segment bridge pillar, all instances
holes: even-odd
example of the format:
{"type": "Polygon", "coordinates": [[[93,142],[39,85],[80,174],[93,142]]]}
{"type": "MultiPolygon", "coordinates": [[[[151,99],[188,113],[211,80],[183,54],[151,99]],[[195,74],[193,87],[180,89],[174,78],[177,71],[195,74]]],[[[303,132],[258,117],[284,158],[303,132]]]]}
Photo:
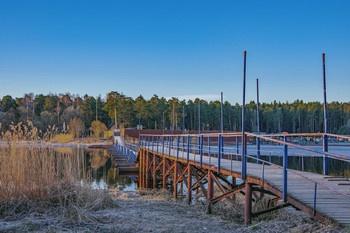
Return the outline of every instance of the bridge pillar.
{"type": "Polygon", "coordinates": [[[188,178],[187,183],[188,181],[187,185],[188,191],[188,203],[190,206],[192,199],[192,189],[191,191],[192,181],[191,166],[190,164],[188,167],[188,178]]]}
{"type": "Polygon", "coordinates": [[[149,188],[149,181],[148,183],[149,179],[149,175],[148,171],[150,170],[148,170],[149,164],[149,151],[147,151],[146,155],[145,174],[145,178],[146,188],[149,188]]]}
{"type": "Polygon", "coordinates": [[[211,214],[212,210],[212,206],[211,201],[213,197],[214,190],[214,186],[212,176],[211,178],[212,171],[208,169],[208,184],[207,201],[207,213],[210,214],[211,214]]]}
{"type": "Polygon", "coordinates": [[[244,222],[246,225],[251,224],[252,206],[252,184],[247,182],[246,181],[245,188],[245,217],[244,222]]]}
{"type": "Polygon", "coordinates": [[[156,187],[156,169],[155,171],[156,167],[156,154],[153,153],[153,169],[152,173],[153,189],[157,188],[156,187]]]}
{"type": "Polygon", "coordinates": [[[143,164],[142,166],[143,149],[141,148],[140,152],[139,165],[139,177],[138,181],[139,183],[139,187],[142,188],[142,168],[143,164]]]}
{"type": "Polygon", "coordinates": [[[163,186],[162,184],[163,189],[166,189],[166,174],[165,176],[166,172],[166,162],[164,154],[163,156],[163,186]]]}
{"type": "Polygon", "coordinates": [[[178,162],[174,161],[175,163],[174,167],[174,171],[173,175],[174,174],[173,178],[174,182],[174,199],[177,199],[177,193],[178,195],[177,190],[178,186],[177,179],[178,174],[176,173],[178,173],[177,170],[177,163],[178,162]]]}
{"type": "MultiPolygon", "coordinates": [[[[236,177],[232,176],[232,183],[234,189],[236,186],[236,177]]],[[[232,199],[235,200],[236,195],[234,195],[236,194],[232,195],[232,199]]]]}

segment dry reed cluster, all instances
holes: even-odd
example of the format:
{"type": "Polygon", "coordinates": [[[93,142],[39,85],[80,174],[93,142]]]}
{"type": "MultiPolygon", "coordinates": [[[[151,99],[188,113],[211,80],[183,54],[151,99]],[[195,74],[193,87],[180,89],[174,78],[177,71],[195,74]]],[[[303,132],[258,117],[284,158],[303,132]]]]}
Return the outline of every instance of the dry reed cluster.
{"type": "Polygon", "coordinates": [[[38,136],[38,131],[30,122],[26,125],[20,123],[16,125],[12,125],[9,131],[1,134],[0,157],[0,218],[17,218],[34,211],[37,212],[51,212],[62,217],[77,221],[88,220],[94,220],[88,212],[93,210],[116,206],[106,191],[93,189],[90,184],[90,179],[84,168],[84,154],[82,149],[77,148],[77,153],[59,153],[52,148],[40,148],[40,139],[38,136]]]}

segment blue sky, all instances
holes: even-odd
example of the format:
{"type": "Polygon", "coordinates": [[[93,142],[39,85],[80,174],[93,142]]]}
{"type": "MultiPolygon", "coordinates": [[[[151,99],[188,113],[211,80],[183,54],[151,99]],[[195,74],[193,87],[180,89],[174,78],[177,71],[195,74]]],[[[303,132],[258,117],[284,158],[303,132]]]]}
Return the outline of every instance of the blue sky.
{"type": "Polygon", "coordinates": [[[63,1],[32,1],[0,0],[0,97],[9,94],[18,98],[28,92],[41,93],[61,93],[103,95],[111,91],[118,91],[134,98],[141,94],[149,99],[154,93],[164,97],[179,96],[185,98],[202,97],[209,100],[219,100],[221,91],[224,91],[224,99],[233,103],[242,102],[243,51],[247,49],[247,101],[255,100],[255,79],[260,78],[260,93],[261,101],[268,102],[275,100],[283,102],[299,99],[306,101],[322,101],[322,52],[326,53],[326,62],[328,101],[349,101],[350,79],[350,1],[344,1],[212,1],[136,1],[63,1]]]}

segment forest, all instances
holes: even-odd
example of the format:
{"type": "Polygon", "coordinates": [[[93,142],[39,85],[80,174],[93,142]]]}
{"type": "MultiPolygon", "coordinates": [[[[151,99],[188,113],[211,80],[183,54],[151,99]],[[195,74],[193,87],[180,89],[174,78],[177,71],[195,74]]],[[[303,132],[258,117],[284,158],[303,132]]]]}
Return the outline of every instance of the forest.
{"type": "MultiPolygon", "coordinates": [[[[163,125],[163,111],[165,128],[170,129],[172,125],[176,129],[182,129],[183,107],[185,112],[185,129],[192,130],[198,130],[199,126],[198,115],[200,102],[201,130],[220,130],[220,112],[221,106],[220,101],[207,101],[198,99],[186,101],[175,98],[168,99],[154,95],[150,99],[146,99],[141,95],[134,99],[116,91],[112,91],[104,98],[85,95],[81,97],[77,95],[63,94],[35,95],[31,93],[19,98],[13,98],[9,95],[3,96],[0,105],[0,130],[4,131],[8,129],[11,123],[25,122],[30,121],[43,133],[50,127],[55,126],[61,134],[69,131],[69,123],[73,119],[80,119],[85,126],[83,135],[89,136],[92,122],[96,120],[103,122],[109,128],[115,127],[116,120],[118,126],[131,127],[137,127],[141,115],[141,124],[144,129],[161,129],[163,125]]],[[[269,133],[290,132],[288,133],[323,132],[323,102],[304,102],[300,99],[290,103],[283,103],[275,101],[271,103],[260,103],[260,112],[261,132],[269,133]]],[[[328,128],[330,133],[345,134],[350,134],[350,102],[332,102],[327,104],[328,110],[328,128]]],[[[241,131],[242,106],[237,103],[233,105],[226,101],[223,106],[224,120],[224,131],[241,131]]],[[[257,107],[254,101],[246,104],[246,131],[257,132],[257,107]]]]}

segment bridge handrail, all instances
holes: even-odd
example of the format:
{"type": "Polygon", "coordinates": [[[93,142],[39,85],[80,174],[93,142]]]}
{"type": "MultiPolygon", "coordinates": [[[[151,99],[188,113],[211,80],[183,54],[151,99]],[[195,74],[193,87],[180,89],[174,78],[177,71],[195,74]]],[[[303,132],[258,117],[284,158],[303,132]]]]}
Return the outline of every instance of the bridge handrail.
{"type": "MultiPolygon", "coordinates": [[[[349,160],[350,163],[350,157],[334,153],[322,151],[315,150],[315,149],[298,145],[292,143],[286,142],[279,140],[266,137],[262,135],[255,134],[249,133],[245,133],[248,135],[266,140],[278,143],[278,144],[287,145],[292,147],[301,149],[324,155],[326,155],[335,159],[338,159],[338,157],[343,158],[341,159],[349,160]]],[[[287,136],[289,135],[284,135],[287,136]]]]}

